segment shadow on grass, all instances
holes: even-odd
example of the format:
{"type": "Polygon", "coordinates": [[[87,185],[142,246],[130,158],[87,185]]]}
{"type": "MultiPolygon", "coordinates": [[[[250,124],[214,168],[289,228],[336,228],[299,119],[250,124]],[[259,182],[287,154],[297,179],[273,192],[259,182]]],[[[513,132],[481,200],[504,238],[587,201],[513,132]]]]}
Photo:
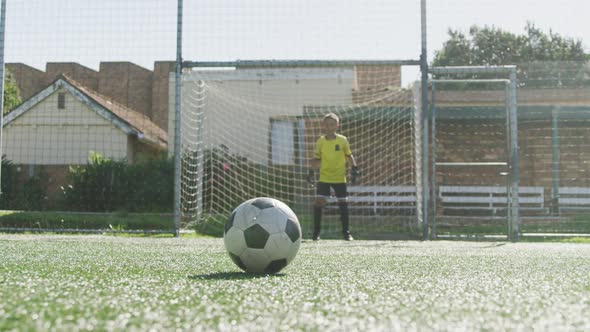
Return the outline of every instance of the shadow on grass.
{"type": "Polygon", "coordinates": [[[236,280],[255,279],[269,277],[281,277],[286,276],[282,273],[274,274],[256,273],[238,272],[215,272],[215,273],[195,275],[190,276],[187,278],[194,280],[236,280]]]}

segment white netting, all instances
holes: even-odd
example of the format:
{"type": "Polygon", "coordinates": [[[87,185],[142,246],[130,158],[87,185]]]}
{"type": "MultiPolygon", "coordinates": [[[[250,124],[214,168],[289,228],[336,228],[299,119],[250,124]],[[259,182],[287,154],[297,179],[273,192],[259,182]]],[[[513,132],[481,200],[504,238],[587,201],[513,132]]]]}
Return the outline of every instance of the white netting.
{"type": "MultiPolygon", "coordinates": [[[[356,183],[348,183],[350,200],[351,228],[354,233],[369,233],[396,232],[401,226],[416,225],[416,156],[415,108],[413,91],[400,89],[399,66],[356,66],[331,68],[253,68],[222,70],[195,70],[184,75],[183,83],[182,150],[183,161],[182,192],[182,209],[185,228],[195,222],[223,222],[232,209],[245,200],[259,196],[269,196],[282,200],[293,208],[303,223],[304,233],[309,234],[311,221],[311,204],[316,190],[306,180],[309,164],[315,142],[321,134],[320,121],[325,113],[334,112],[341,117],[340,133],[348,137],[354,155],[363,173],[356,183]]],[[[323,234],[340,233],[338,210],[333,204],[325,209],[322,225],[323,234]]]]}

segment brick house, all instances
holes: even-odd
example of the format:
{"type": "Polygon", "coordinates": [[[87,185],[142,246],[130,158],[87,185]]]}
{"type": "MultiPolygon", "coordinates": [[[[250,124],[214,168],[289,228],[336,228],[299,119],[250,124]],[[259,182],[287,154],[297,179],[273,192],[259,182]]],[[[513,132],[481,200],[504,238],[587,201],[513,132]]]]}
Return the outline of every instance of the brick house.
{"type": "Polygon", "coordinates": [[[5,116],[2,149],[7,159],[20,168],[22,178],[27,178],[42,169],[47,186],[48,202],[53,202],[58,194],[66,176],[70,165],[78,165],[87,163],[90,152],[95,152],[114,160],[124,160],[133,164],[138,155],[158,155],[167,149],[167,136],[165,131],[154,123],[149,117],[100,94],[94,90],[64,75],[60,75],[57,79],[41,90],[31,96],[20,105],[5,116]]]}

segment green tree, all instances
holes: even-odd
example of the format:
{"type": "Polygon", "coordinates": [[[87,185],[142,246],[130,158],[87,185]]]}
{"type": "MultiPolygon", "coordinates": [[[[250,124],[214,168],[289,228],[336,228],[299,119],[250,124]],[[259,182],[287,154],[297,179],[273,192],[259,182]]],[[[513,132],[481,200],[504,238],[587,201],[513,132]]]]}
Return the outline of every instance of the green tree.
{"type": "Polygon", "coordinates": [[[5,70],[4,99],[4,114],[12,110],[22,102],[19,90],[14,77],[8,70],[5,70]]]}
{"type": "MultiPolygon", "coordinates": [[[[444,43],[443,48],[435,53],[435,57],[432,63],[433,66],[465,66],[488,65],[517,65],[520,80],[522,84],[536,86],[551,86],[588,84],[590,75],[588,68],[584,65],[590,56],[584,53],[582,41],[562,36],[550,30],[547,34],[532,23],[527,23],[524,34],[518,35],[495,27],[483,26],[485,27],[472,26],[467,34],[449,28],[449,39],[444,43]]],[[[485,76],[479,75],[475,77],[483,78],[485,76]]]]}

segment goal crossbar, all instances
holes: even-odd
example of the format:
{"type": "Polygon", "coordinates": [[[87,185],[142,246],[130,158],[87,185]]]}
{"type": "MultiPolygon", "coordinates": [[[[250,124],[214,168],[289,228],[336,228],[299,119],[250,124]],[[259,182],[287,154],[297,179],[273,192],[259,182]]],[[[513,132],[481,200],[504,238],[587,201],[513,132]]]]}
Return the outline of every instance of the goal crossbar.
{"type": "Polygon", "coordinates": [[[429,81],[433,83],[500,83],[509,84],[511,80],[505,79],[433,79],[429,81]]]}
{"type": "Polygon", "coordinates": [[[452,66],[434,67],[430,67],[428,71],[432,74],[471,74],[494,73],[500,73],[507,74],[512,73],[516,71],[516,65],[505,65],[503,66],[452,66]]]}
{"type": "Polygon", "coordinates": [[[196,68],[231,67],[240,68],[295,67],[337,67],[363,65],[382,66],[400,66],[404,65],[411,66],[416,66],[420,64],[420,60],[237,60],[235,61],[187,61],[183,62],[183,68],[196,68]]]}

